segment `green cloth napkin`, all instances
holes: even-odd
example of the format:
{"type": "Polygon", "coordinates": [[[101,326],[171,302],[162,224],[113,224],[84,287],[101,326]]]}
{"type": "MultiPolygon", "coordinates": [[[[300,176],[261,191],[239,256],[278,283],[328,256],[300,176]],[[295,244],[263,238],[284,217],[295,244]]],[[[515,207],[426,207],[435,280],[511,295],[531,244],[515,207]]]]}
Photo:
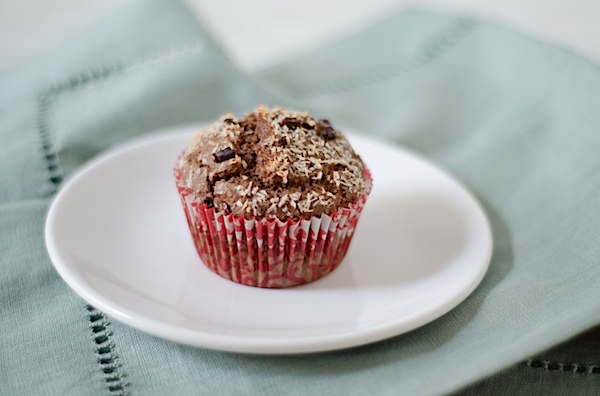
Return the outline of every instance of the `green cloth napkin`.
{"type": "Polygon", "coordinates": [[[558,344],[600,323],[600,94],[600,70],[596,65],[565,50],[538,42],[492,24],[412,10],[398,13],[351,38],[248,77],[237,70],[182,4],[166,0],[137,1],[59,45],[0,72],[0,341],[0,394],[10,395],[349,394],[477,394],[481,393],[598,394],[600,387],[600,354],[597,329],[568,344],[558,344]],[[476,291],[454,310],[424,327],[379,343],[331,353],[275,357],[233,354],[185,346],[150,336],[112,320],[80,299],[59,277],[46,254],[43,232],[46,211],[62,180],[91,157],[130,138],[168,126],[215,118],[224,112],[245,113],[260,104],[289,106],[325,114],[337,124],[415,149],[458,176],[482,202],[492,223],[495,248],[489,271],[476,291]]]}

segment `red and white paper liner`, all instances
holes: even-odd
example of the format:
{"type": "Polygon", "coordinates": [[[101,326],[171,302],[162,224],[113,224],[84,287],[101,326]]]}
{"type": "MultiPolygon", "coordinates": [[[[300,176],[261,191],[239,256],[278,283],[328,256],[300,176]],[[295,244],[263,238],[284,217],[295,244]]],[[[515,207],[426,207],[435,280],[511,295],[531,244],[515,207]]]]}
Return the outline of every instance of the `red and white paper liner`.
{"type": "Polygon", "coordinates": [[[280,288],[298,285],[314,281],[332,272],[341,262],[346,254],[361,212],[371,189],[372,180],[369,171],[365,170],[367,185],[364,193],[353,203],[330,213],[305,219],[272,220],[252,218],[248,219],[219,211],[203,202],[195,201],[189,190],[182,184],[179,169],[175,168],[176,183],[196,249],[201,259],[207,267],[217,274],[236,283],[263,288],[280,288]]]}

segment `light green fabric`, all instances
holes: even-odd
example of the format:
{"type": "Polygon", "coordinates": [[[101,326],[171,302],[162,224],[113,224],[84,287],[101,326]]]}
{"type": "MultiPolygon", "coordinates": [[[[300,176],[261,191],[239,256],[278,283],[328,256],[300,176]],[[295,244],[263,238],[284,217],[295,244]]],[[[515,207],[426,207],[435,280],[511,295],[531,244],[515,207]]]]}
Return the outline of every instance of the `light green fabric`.
{"type": "Polygon", "coordinates": [[[600,111],[600,68],[567,51],[535,41],[492,24],[412,10],[399,13],[365,31],[328,47],[249,77],[239,73],[182,5],[168,0],[135,1],[72,39],[0,72],[0,373],[0,395],[138,394],[143,395],[210,394],[375,394],[514,393],[518,389],[549,394],[561,382],[587,393],[600,389],[600,350],[585,355],[586,373],[552,369],[526,359],[600,323],[600,111]],[[62,180],[88,159],[107,148],[154,129],[213,118],[224,112],[244,113],[259,104],[292,106],[325,115],[336,123],[416,149],[458,176],[479,197],[492,222],[495,248],[491,266],[481,285],[465,302],[441,318],[421,328],[389,340],[344,351],[311,355],[272,357],[230,354],[184,346],[150,336],[118,323],[90,307],[61,281],[46,255],[43,236],[44,214],[62,180]]]}
{"type": "Polygon", "coordinates": [[[485,379],[454,394],[458,396],[473,396],[494,394],[511,395],[538,395],[553,396],[576,395],[600,395],[600,328],[596,327],[569,341],[531,358],[500,373],[489,379],[485,379]]]}

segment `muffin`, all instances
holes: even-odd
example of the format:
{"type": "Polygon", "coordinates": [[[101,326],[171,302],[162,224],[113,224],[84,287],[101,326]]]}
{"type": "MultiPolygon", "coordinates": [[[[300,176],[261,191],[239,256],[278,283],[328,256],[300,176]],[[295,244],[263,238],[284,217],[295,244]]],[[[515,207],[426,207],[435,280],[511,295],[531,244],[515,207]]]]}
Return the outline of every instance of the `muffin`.
{"type": "Polygon", "coordinates": [[[240,119],[228,113],[194,136],[179,158],[174,170],[176,183],[196,249],[205,265],[214,272],[232,281],[251,286],[270,288],[288,287],[314,281],[333,271],[345,256],[360,214],[371,188],[371,177],[362,160],[354,151],[345,137],[326,120],[314,118],[307,113],[277,108],[271,110],[262,106],[240,119]]]}

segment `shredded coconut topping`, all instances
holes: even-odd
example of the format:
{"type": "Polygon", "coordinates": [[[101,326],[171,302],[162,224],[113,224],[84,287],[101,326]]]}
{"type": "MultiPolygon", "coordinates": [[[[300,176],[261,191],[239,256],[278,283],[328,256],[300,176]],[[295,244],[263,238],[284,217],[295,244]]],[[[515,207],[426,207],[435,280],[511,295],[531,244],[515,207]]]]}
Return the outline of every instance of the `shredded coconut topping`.
{"type": "Polygon", "coordinates": [[[187,147],[179,163],[182,179],[186,181],[187,187],[198,201],[213,202],[215,207],[248,217],[257,216],[285,219],[291,217],[307,218],[329,212],[339,207],[346,206],[356,200],[366,188],[363,162],[340,131],[335,130],[327,120],[318,120],[305,113],[277,108],[270,110],[262,106],[241,118],[226,114],[197,134],[187,147]]]}

